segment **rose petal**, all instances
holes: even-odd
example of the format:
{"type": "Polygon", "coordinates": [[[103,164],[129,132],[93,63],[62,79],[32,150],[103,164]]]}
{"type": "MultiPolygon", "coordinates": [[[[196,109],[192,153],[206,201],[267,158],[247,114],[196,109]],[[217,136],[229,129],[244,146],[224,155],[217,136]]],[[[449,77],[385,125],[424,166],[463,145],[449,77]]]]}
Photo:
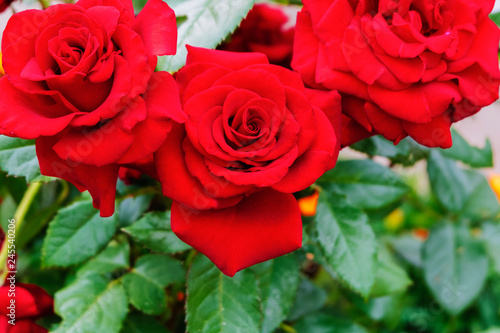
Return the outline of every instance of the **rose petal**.
{"type": "Polygon", "coordinates": [[[219,210],[201,211],[190,210],[176,203],[172,207],[172,229],[179,238],[204,254],[218,266],[225,275],[232,276],[238,271],[255,264],[289,253],[301,247],[302,239],[302,226],[299,208],[296,199],[290,194],[285,194],[267,189],[249,196],[233,207],[219,210]]]}

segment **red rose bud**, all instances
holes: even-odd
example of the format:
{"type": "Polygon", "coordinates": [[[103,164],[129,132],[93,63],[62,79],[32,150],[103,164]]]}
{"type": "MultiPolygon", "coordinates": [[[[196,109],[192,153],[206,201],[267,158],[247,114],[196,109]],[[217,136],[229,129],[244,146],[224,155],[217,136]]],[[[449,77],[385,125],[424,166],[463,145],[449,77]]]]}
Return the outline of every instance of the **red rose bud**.
{"type": "Polygon", "coordinates": [[[232,35],[230,41],[221,45],[220,49],[229,51],[242,52],[260,52],[265,54],[268,58],[270,63],[290,67],[290,63],[292,55],[293,47],[294,28],[283,28],[289,22],[289,17],[281,10],[281,6],[270,6],[266,4],[256,4],[243,21],[238,29],[232,35]]]}
{"type": "Polygon", "coordinates": [[[180,108],[178,92],[173,76],[166,72],[154,72],[158,55],[175,54],[177,32],[175,14],[167,4],[160,0],[149,0],[136,18],[131,0],[115,1],[81,0],[75,4],[54,5],[44,10],[32,10],[20,12],[11,17],[4,32],[2,41],[3,63],[6,74],[0,81],[0,134],[27,139],[36,139],[36,150],[42,174],[62,178],[73,183],[80,191],[88,190],[94,199],[94,207],[100,208],[102,217],[113,215],[116,183],[120,166],[134,167],[135,163],[151,155],[163,143],[174,122],[185,122],[186,116],[180,108]]]}
{"type": "Polygon", "coordinates": [[[53,300],[44,289],[35,285],[21,283],[11,284],[8,277],[4,286],[0,286],[0,332],[17,333],[36,332],[47,332],[46,329],[36,324],[34,320],[53,313],[53,300]]]}
{"type": "Polygon", "coordinates": [[[231,276],[241,269],[295,250],[301,246],[302,230],[299,206],[292,193],[305,189],[326,171],[334,166],[338,155],[338,133],[329,120],[340,114],[340,98],[336,92],[319,92],[306,90],[298,74],[282,67],[269,64],[265,55],[258,53],[237,53],[188,47],[187,65],[177,73],[176,79],[179,85],[183,107],[189,118],[185,125],[175,125],[164,144],[155,154],[155,160],[164,195],[174,199],[171,218],[173,231],[184,241],[206,255],[226,274],[231,276]],[[325,105],[323,110],[314,105],[325,105]]]}
{"type": "Polygon", "coordinates": [[[424,146],[448,148],[452,145],[450,125],[477,112],[497,99],[500,80],[498,61],[499,28],[487,17],[494,5],[494,0],[414,0],[406,1],[384,0],[373,1],[347,0],[303,0],[304,7],[297,17],[292,67],[300,73],[305,83],[315,88],[337,90],[341,93],[343,110],[342,145],[346,146],[372,135],[379,134],[396,143],[408,135],[424,146]]]}

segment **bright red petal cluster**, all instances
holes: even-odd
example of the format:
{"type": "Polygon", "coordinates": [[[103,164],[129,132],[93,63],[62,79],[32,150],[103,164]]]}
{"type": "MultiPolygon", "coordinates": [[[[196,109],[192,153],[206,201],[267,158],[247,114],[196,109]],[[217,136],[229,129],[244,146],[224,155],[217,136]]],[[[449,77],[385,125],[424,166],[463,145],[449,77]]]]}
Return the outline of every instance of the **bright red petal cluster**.
{"type": "Polygon", "coordinates": [[[334,167],[340,148],[372,135],[379,134],[396,143],[408,135],[427,147],[451,147],[450,125],[477,112],[497,99],[500,80],[497,57],[499,30],[487,16],[495,1],[463,0],[304,0],[304,7],[297,17],[292,65],[295,72],[287,68],[291,54],[293,29],[282,28],[289,18],[277,9],[258,4],[223,48],[239,52],[218,51],[188,46],[187,65],[173,76],[166,72],[155,72],[157,56],[176,53],[176,16],[163,0],[149,0],[139,15],[135,17],[131,0],[81,0],[75,4],[56,5],[47,9],[20,12],[11,18],[3,35],[2,48],[5,76],[0,79],[0,134],[34,140],[42,174],[67,179],[81,190],[89,190],[102,216],[113,215],[116,183],[118,176],[129,184],[143,172],[160,181],[164,195],[172,199],[172,229],[181,239],[206,255],[228,276],[246,267],[292,251],[301,246],[302,230],[300,209],[293,193],[309,187],[326,171],[334,167]]]}
{"type": "Polygon", "coordinates": [[[14,15],[9,21],[2,39],[3,64],[6,74],[0,81],[0,134],[29,139],[37,139],[36,146],[41,171],[45,175],[66,179],[82,190],[88,190],[93,196],[95,206],[101,209],[101,215],[106,216],[113,214],[115,202],[115,188],[120,166],[129,166],[150,156],[163,143],[174,122],[183,122],[186,118],[180,107],[176,84],[171,75],[165,72],[154,72],[157,55],[175,54],[176,50],[176,20],[173,11],[162,0],[150,0],[136,18],[130,0],[81,0],[77,3],[52,6],[45,10],[27,10],[14,15]],[[163,32],[159,38],[157,31],[163,32]]]}
{"type": "Polygon", "coordinates": [[[408,135],[421,144],[431,147],[449,148],[451,144],[450,124],[477,112],[497,99],[500,80],[500,72],[498,68],[498,54],[499,28],[487,17],[494,5],[494,0],[382,0],[378,1],[352,0],[303,0],[304,8],[298,16],[292,67],[300,73],[307,84],[317,88],[338,90],[342,94],[343,118],[342,145],[346,146],[371,135],[379,134],[396,143],[408,135]]]}
{"type": "Polygon", "coordinates": [[[31,284],[17,283],[15,287],[8,284],[0,287],[0,332],[11,333],[45,333],[49,331],[41,326],[35,323],[35,320],[47,315],[53,314],[53,300],[45,290],[38,286],[31,284]]]}

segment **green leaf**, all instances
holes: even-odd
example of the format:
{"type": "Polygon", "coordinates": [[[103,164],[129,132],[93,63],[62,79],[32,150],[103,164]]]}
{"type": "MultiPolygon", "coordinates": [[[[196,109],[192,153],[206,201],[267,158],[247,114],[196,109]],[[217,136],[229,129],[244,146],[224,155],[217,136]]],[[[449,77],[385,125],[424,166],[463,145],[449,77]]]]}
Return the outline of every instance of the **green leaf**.
{"type": "Polygon", "coordinates": [[[147,247],[154,251],[164,253],[171,253],[178,252],[190,249],[190,246],[181,241],[172,231],[170,225],[170,211],[165,212],[154,212],[148,213],[142,218],[131,226],[121,229],[125,232],[131,235],[135,239],[147,247]]]}
{"type": "Polygon", "coordinates": [[[117,226],[117,221],[115,217],[103,218],[99,216],[99,211],[93,208],[92,202],[86,201],[80,201],[60,210],[58,214],[50,224],[44,242],[42,253],[42,260],[45,266],[67,266],[79,263],[93,256],[107,244],[113,236],[117,226]]]}
{"type": "Polygon", "coordinates": [[[316,218],[316,226],[318,242],[326,258],[327,263],[331,266],[348,285],[365,297],[368,296],[375,280],[376,268],[376,241],[374,232],[368,222],[367,216],[359,209],[349,204],[341,197],[322,190],[319,197],[316,218]]]}
{"type": "Polygon", "coordinates": [[[251,267],[256,273],[261,291],[262,306],[264,315],[262,323],[261,333],[267,333],[273,332],[287,316],[293,304],[298,288],[300,280],[299,272],[299,268],[295,259],[292,255],[285,255],[251,267]]]}
{"type": "Polygon", "coordinates": [[[467,198],[468,180],[466,174],[457,166],[456,162],[443,156],[439,151],[433,150],[428,161],[428,171],[431,188],[443,206],[450,212],[459,212],[464,206],[467,198]]]}
{"type": "Polygon", "coordinates": [[[486,249],[489,256],[493,265],[493,267],[497,274],[500,274],[500,225],[496,223],[487,222],[489,223],[484,223],[482,227],[483,231],[483,237],[486,243],[486,249]]]}
{"type": "Polygon", "coordinates": [[[25,140],[17,138],[13,138],[2,135],[0,135],[0,169],[8,173],[9,175],[14,176],[26,177],[27,182],[40,181],[50,181],[55,178],[45,177],[41,175],[35,149],[35,140],[25,140]]]}
{"type": "Polygon", "coordinates": [[[116,241],[111,241],[108,245],[106,249],[105,249],[95,257],[90,260],[77,271],[77,276],[80,277],[86,274],[98,273],[103,275],[114,272],[116,270],[122,268],[129,268],[130,246],[127,242],[120,243],[116,241]]]}
{"type": "Polygon", "coordinates": [[[328,296],[325,291],[314,284],[309,280],[304,277],[301,281],[295,300],[289,315],[288,320],[294,321],[308,314],[313,313],[322,308],[326,301],[328,296]]]}
{"type": "Polygon", "coordinates": [[[208,48],[215,48],[229,34],[235,30],[254,4],[254,0],[168,0],[166,1],[175,12],[176,16],[185,16],[188,18],[178,27],[177,50],[176,55],[159,57],[157,69],[165,71],[175,72],[185,65],[187,52],[186,45],[208,48]]]}
{"type": "Polygon", "coordinates": [[[140,196],[126,198],[120,202],[118,206],[117,213],[118,218],[120,227],[124,227],[129,226],[138,220],[144,213],[148,209],[152,199],[154,195],[149,194],[147,195],[138,195],[140,196]]]}
{"type": "Polygon", "coordinates": [[[152,314],[159,315],[166,309],[167,301],[164,288],[171,283],[184,281],[185,277],[185,271],[180,262],[170,257],[157,254],[144,255],[138,259],[134,268],[131,272],[123,276],[123,284],[128,294],[130,303],[140,310],[147,314],[152,314]]]}
{"type": "Polygon", "coordinates": [[[327,172],[318,180],[318,184],[323,188],[333,192],[345,195],[353,205],[360,208],[375,209],[386,206],[398,200],[409,191],[408,187],[402,179],[388,168],[380,165],[370,160],[350,160],[346,161],[339,161],[334,169],[327,172]]]}
{"type": "Polygon", "coordinates": [[[410,234],[404,234],[396,238],[391,238],[390,242],[395,251],[404,259],[409,263],[417,268],[421,268],[422,264],[421,250],[423,245],[423,241],[417,238],[410,234]]]}
{"type": "Polygon", "coordinates": [[[469,217],[474,220],[479,220],[496,217],[500,211],[500,206],[497,198],[484,176],[472,170],[464,170],[458,167],[455,161],[443,156],[442,154],[435,150],[431,154],[428,164],[428,169],[431,186],[438,199],[441,203],[448,211],[469,217]]]}
{"type": "Polygon", "coordinates": [[[479,148],[471,146],[457,131],[453,129],[452,131],[453,145],[450,149],[440,149],[441,153],[445,156],[462,162],[476,168],[484,168],[493,166],[493,156],[491,144],[487,138],[484,148],[479,148]]]}
{"type": "Polygon", "coordinates": [[[366,329],[361,326],[351,322],[345,319],[335,317],[324,314],[316,314],[311,316],[308,316],[297,322],[294,326],[296,332],[305,333],[369,333],[366,329]]]}
{"type": "Polygon", "coordinates": [[[260,310],[259,297],[256,279],[251,270],[244,270],[239,272],[232,278],[224,275],[209,259],[202,255],[197,255],[193,261],[188,277],[187,290],[188,295],[186,309],[187,331],[191,333],[231,333],[235,332],[244,333],[254,333],[259,332],[259,326],[262,316],[260,310]]]}
{"type": "Polygon", "coordinates": [[[498,12],[490,14],[490,18],[496,25],[500,27],[500,12],[498,12]]]}
{"type": "Polygon", "coordinates": [[[405,270],[396,263],[391,254],[386,247],[379,247],[378,256],[378,261],[376,278],[370,294],[371,297],[377,297],[384,296],[404,291],[412,284],[412,282],[405,270]]]}
{"type": "Polygon", "coordinates": [[[153,317],[149,316],[139,313],[133,312],[128,315],[125,321],[124,326],[121,333],[168,333],[169,331],[159,322],[153,317]]]}
{"type": "Polygon", "coordinates": [[[55,312],[64,319],[59,327],[54,333],[92,333],[101,332],[112,333],[119,332],[128,311],[128,306],[125,291],[122,285],[117,281],[112,282],[100,275],[86,275],[65,288],[57,292],[55,296],[55,312]]]}
{"type": "Polygon", "coordinates": [[[450,223],[443,223],[433,230],[423,248],[423,267],[426,283],[440,304],[452,315],[456,315],[463,311],[480,293],[485,283],[488,270],[488,260],[483,243],[479,240],[473,238],[467,228],[460,226],[454,226],[450,223]]]}

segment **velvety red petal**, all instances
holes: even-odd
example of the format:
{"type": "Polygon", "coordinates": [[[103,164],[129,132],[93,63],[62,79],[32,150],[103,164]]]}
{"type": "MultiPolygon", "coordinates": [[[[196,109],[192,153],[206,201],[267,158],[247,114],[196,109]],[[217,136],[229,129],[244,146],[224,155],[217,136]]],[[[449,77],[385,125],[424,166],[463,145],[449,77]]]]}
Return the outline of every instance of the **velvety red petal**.
{"type": "Polygon", "coordinates": [[[367,102],[363,106],[364,111],[375,131],[381,134],[388,140],[393,141],[396,143],[401,139],[405,137],[405,132],[403,128],[401,120],[392,116],[387,113],[382,111],[379,107],[371,103],[367,102]]]}
{"type": "Polygon", "coordinates": [[[174,11],[170,8],[166,2],[159,0],[149,0],[136,18],[132,27],[142,38],[146,47],[150,54],[155,55],[172,55],[176,53],[177,41],[177,28],[176,19],[174,11]]]}
{"type": "Polygon", "coordinates": [[[342,115],[342,119],[341,142],[341,147],[346,147],[351,145],[357,142],[376,134],[375,132],[370,132],[365,129],[354,120],[345,115],[342,115]]]}
{"type": "Polygon", "coordinates": [[[423,124],[418,124],[407,122],[403,122],[403,126],[406,131],[414,140],[423,145],[432,148],[436,147],[445,148],[450,148],[452,145],[452,138],[450,130],[451,122],[450,116],[447,112],[441,115],[433,118],[430,122],[423,124]]]}
{"type": "Polygon", "coordinates": [[[41,172],[43,175],[55,177],[64,179],[72,183],[80,190],[87,189],[93,198],[93,203],[95,208],[100,209],[100,216],[107,217],[112,215],[114,211],[115,201],[116,185],[118,174],[119,166],[114,164],[98,167],[61,159],[51,147],[56,143],[57,138],[51,137],[39,137],[36,142],[36,150],[41,172]]]}
{"type": "Polygon", "coordinates": [[[179,238],[204,254],[218,266],[225,275],[232,276],[240,270],[250,266],[291,252],[301,247],[302,239],[302,226],[300,212],[297,202],[292,194],[285,194],[268,189],[247,197],[235,206],[220,210],[198,211],[188,209],[176,203],[172,207],[172,229],[179,238]]]}
{"type": "Polygon", "coordinates": [[[201,210],[231,206],[240,201],[242,197],[235,197],[219,200],[212,197],[207,193],[198,180],[189,172],[184,158],[183,143],[186,136],[183,126],[179,125],[174,125],[164,144],[160,148],[154,155],[156,166],[164,195],[186,206],[201,210]]]}
{"type": "Polygon", "coordinates": [[[295,32],[295,36],[293,50],[293,56],[291,64],[292,68],[299,73],[306,84],[310,86],[317,86],[315,77],[317,62],[317,56],[319,48],[319,41],[315,35],[313,30],[310,15],[300,12],[297,15],[297,20],[295,32]]]}
{"type": "Polygon", "coordinates": [[[246,53],[223,51],[202,48],[186,45],[188,53],[186,65],[201,62],[201,63],[205,62],[217,64],[234,70],[238,70],[254,64],[270,64],[267,58],[264,54],[258,53],[246,53]]]}
{"type": "Polygon", "coordinates": [[[70,123],[74,116],[73,113],[58,117],[57,114],[63,113],[60,107],[54,104],[46,97],[31,96],[21,93],[11,85],[7,76],[0,78],[0,134],[19,137],[25,139],[33,139],[42,135],[49,136],[55,135],[61,131],[70,123]]]}
{"type": "Polygon", "coordinates": [[[6,47],[15,42],[20,38],[26,35],[36,33],[38,25],[48,16],[47,12],[40,10],[35,10],[31,9],[27,10],[21,11],[10,17],[4,30],[2,38],[2,43],[1,47],[2,53],[5,53],[6,47]]]}
{"type": "Polygon", "coordinates": [[[281,192],[292,193],[300,191],[306,188],[312,184],[326,171],[334,167],[338,156],[338,147],[337,143],[340,138],[337,138],[334,130],[326,115],[320,109],[315,107],[314,110],[317,126],[317,135],[313,143],[306,152],[299,157],[290,168],[286,176],[280,181],[272,186],[272,188],[281,192]]]}
{"type": "Polygon", "coordinates": [[[110,6],[114,7],[121,13],[119,23],[124,25],[131,26],[135,17],[133,5],[131,0],[79,0],[76,5],[86,9],[97,6],[110,6]]]}

